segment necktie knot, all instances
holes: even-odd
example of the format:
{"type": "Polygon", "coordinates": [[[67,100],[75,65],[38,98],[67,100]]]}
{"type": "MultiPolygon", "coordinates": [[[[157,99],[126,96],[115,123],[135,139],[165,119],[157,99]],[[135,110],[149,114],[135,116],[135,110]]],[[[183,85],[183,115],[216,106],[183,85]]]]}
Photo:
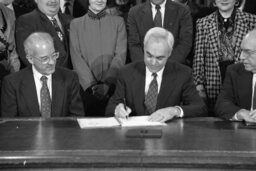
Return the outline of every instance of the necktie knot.
{"type": "Polygon", "coordinates": [[[157,76],[157,73],[152,73],[152,75],[154,78],[155,80],[157,76]]]}
{"type": "Polygon", "coordinates": [[[40,79],[43,83],[43,84],[47,83],[48,78],[46,76],[42,76],[40,79]]]}
{"type": "Polygon", "coordinates": [[[161,6],[160,5],[156,5],[155,7],[157,11],[161,9],[161,6]]]}

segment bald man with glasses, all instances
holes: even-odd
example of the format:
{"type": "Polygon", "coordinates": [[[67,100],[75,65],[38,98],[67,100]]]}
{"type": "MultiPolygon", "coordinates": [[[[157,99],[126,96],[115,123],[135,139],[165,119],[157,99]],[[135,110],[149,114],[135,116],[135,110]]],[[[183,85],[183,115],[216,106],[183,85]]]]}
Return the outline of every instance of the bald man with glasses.
{"type": "Polygon", "coordinates": [[[24,69],[14,74],[8,76],[3,80],[1,101],[2,111],[2,117],[42,117],[46,119],[52,117],[75,116],[84,116],[84,111],[82,101],[80,95],[80,87],[77,74],[70,70],[56,67],[56,61],[60,53],[55,51],[53,40],[49,33],[37,32],[31,34],[24,42],[26,57],[31,66],[24,69]]]}

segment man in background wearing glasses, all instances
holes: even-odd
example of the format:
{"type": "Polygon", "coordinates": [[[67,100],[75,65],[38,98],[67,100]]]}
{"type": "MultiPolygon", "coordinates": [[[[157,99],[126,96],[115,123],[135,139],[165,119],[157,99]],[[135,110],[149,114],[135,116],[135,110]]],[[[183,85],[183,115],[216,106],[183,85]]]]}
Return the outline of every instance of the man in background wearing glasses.
{"type": "Polygon", "coordinates": [[[242,63],[235,64],[228,67],[225,78],[224,82],[223,87],[217,101],[215,109],[217,115],[226,119],[240,121],[252,122],[256,122],[256,30],[252,30],[245,36],[242,42],[241,47],[242,52],[240,57],[242,63]]]}
{"type": "Polygon", "coordinates": [[[80,88],[77,75],[74,72],[67,69],[55,67],[57,58],[59,57],[59,52],[55,51],[53,40],[49,33],[37,32],[31,34],[24,42],[26,57],[29,62],[32,66],[24,69],[14,74],[7,76],[3,81],[1,102],[2,108],[2,117],[41,117],[45,118],[67,116],[83,116],[84,114],[83,106],[79,92],[80,88]]]}

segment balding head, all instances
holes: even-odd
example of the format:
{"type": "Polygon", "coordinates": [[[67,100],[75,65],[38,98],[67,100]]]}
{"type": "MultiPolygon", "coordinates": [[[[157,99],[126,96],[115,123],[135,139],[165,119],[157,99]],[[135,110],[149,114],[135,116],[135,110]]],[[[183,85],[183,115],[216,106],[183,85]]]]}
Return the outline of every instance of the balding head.
{"type": "Polygon", "coordinates": [[[245,67],[245,69],[254,73],[256,73],[256,28],[248,33],[247,34],[244,38],[242,42],[241,47],[242,52],[240,57],[245,67]]]}
{"type": "Polygon", "coordinates": [[[35,32],[28,36],[28,37],[24,42],[24,46],[26,55],[34,56],[36,55],[38,50],[45,49],[47,44],[49,46],[54,46],[53,40],[51,36],[47,33],[41,32],[35,32]]]}
{"type": "Polygon", "coordinates": [[[33,65],[37,71],[44,75],[48,75],[53,73],[55,70],[56,59],[58,58],[59,53],[55,52],[53,39],[52,38],[48,33],[38,32],[34,32],[36,33],[32,33],[25,41],[24,44],[27,60],[33,65]]]}

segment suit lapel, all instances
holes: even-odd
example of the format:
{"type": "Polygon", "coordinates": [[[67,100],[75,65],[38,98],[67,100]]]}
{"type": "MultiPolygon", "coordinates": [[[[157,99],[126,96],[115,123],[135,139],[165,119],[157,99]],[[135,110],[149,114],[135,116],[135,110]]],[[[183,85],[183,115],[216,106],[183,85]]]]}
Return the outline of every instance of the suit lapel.
{"type": "Polygon", "coordinates": [[[207,35],[208,37],[207,41],[209,41],[209,43],[211,46],[211,50],[216,57],[215,62],[217,62],[219,57],[219,53],[218,49],[219,44],[218,39],[218,30],[216,20],[216,13],[213,13],[206,23],[209,23],[206,26],[206,33],[210,33],[207,35]]]}
{"type": "Polygon", "coordinates": [[[136,111],[138,115],[144,115],[145,111],[144,107],[145,91],[145,66],[144,62],[141,62],[137,64],[139,65],[134,66],[136,67],[133,73],[132,73],[134,81],[135,82],[131,85],[134,87],[132,87],[134,94],[133,93],[134,99],[134,104],[136,111]]]}
{"type": "Polygon", "coordinates": [[[238,61],[239,61],[240,54],[239,56],[240,51],[240,47],[242,40],[242,39],[248,31],[247,28],[248,28],[247,21],[246,17],[243,16],[240,10],[237,10],[236,12],[236,16],[235,20],[236,24],[235,29],[235,35],[233,36],[235,40],[234,39],[235,43],[235,48],[234,50],[236,59],[234,60],[238,61]]]}
{"type": "Polygon", "coordinates": [[[52,106],[51,115],[52,117],[57,116],[62,113],[62,108],[64,108],[63,104],[65,93],[66,93],[64,88],[65,86],[65,84],[62,77],[60,72],[59,71],[57,67],[56,70],[52,75],[52,106]]]}
{"type": "Polygon", "coordinates": [[[172,26],[172,25],[176,19],[173,14],[177,14],[177,12],[175,8],[171,5],[168,3],[172,3],[167,0],[166,2],[165,9],[165,13],[163,27],[168,30],[173,31],[172,26]]]}
{"type": "Polygon", "coordinates": [[[26,74],[24,74],[24,76],[23,80],[21,84],[21,89],[20,89],[22,93],[23,99],[24,97],[25,104],[29,110],[29,111],[33,117],[34,116],[36,115],[40,116],[40,112],[39,107],[38,100],[35,83],[33,75],[32,68],[30,67],[31,68],[27,68],[26,74]]]}
{"type": "Polygon", "coordinates": [[[247,109],[250,109],[251,107],[252,88],[252,78],[253,74],[252,73],[245,70],[244,67],[245,66],[240,65],[242,66],[240,71],[241,73],[237,78],[237,84],[238,86],[241,91],[237,91],[239,92],[239,96],[240,102],[242,104],[245,104],[241,106],[246,106],[247,109]]]}
{"type": "Polygon", "coordinates": [[[142,22],[143,22],[140,26],[144,27],[144,33],[146,33],[150,28],[154,27],[154,25],[152,13],[150,1],[148,1],[144,4],[144,8],[142,10],[142,22]]]}
{"type": "Polygon", "coordinates": [[[172,93],[175,88],[176,84],[175,78],[176,80],[176,74],[177,76],[175,69],[174,71],[174,66],[171,66],[171,63],[167,63],[167,65],[165,67],[162,77],[162,81],[158,97],[157,102],[156,110],[163,107],[168,98],[172,93]],[[171,83],[173,84],[170,84],[171,83]]]}

